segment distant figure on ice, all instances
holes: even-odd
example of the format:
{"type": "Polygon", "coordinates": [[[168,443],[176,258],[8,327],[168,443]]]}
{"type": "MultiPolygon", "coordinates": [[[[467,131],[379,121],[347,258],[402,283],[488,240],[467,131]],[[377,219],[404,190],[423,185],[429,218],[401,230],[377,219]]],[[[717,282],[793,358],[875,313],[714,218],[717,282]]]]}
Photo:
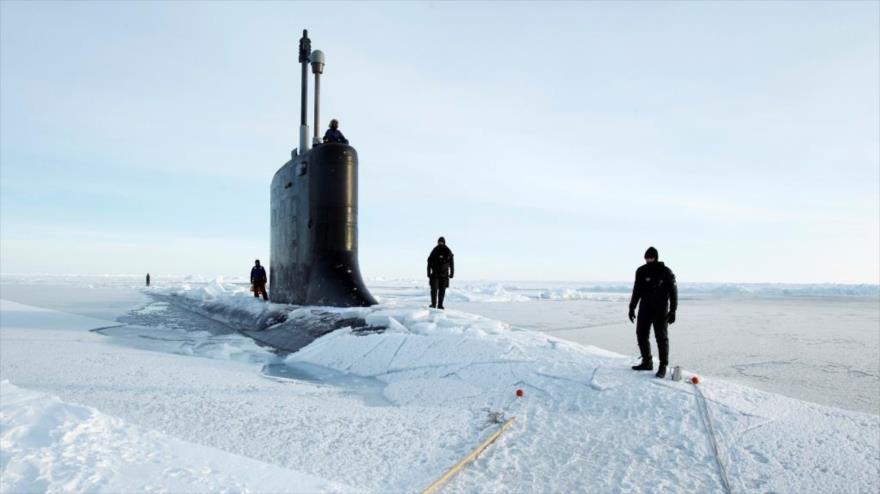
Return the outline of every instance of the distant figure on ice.
{"type": "Polygon", "coordinates": [[[658,260],[658,250],[650,246],[644,254],[645,264],[637,269],[631,300],[629,306],[629,318],[632,323],[636,318],[635,310],[638,303],[637,338],[642,361],[640,365],[632,366],[633,370],[642,371],[653,371],[653,363],[649,335],[653,324],[660,362],[656,376],[663,379],[667,371],[669,347],[667,331],[667,324],[675,323],[677,306],[677,292],[676,279],[671,269],[658,260]]]}
{"type": "Polygon", "coordinates": [[[263,300],[268,300],[268,296],[266,290],[267,277],[265,269],[261,265],[259,260],[257,259],[254,266],[251,271],[250,279],[252,284],[252,288],[255,298],[259,297],[262,293],[263,300]]]}
{"type": "Polygon", "coordinates": [[[150,285],[150,275],[148,272],[146,275],[146,286],[149,287],[150,285]]]}
{"type": "Polygon", "coordinates": [[[430,281],[431,297],[431,308],[435,308],[444,309],[443,303],[446,289],[449,285],[449,280],[454,277],[454,264],[453,253],[446,245],[445,237],[440,236],[437,242],[437,246],[432,249],[427,261],[427,274],[430,281]]]}
{"type": "Polygon", "coordinates": [[[349,142],[344,136],[338,129],[339,123],[337,119],[332,119],[330,122],[329,127],[325,134],[323,138],[323,143],[339,143],[348,144],[349,142]]]}

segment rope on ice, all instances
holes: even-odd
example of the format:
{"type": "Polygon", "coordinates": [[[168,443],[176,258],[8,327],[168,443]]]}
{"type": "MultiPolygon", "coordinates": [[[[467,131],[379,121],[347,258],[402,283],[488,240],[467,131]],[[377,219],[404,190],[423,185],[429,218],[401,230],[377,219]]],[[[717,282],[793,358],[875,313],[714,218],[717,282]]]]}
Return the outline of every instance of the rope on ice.
{"type": "Polygon", "coordinates": [[[694,385],[698,399],[697,399],[701,417],[705,425],[713,451],[715,460],[719,471],[722,485],[726,494],[732,494],[732,492],[726,469],[720,457],[719,450],[710,414],[706,400],[698,385],[694,385]]]}
{"type": "Polygon", "coordinates": [[[432,494],[438,491],[444,484],[458,473],[464,466],[473,461],[499,437],[506,429],[510,427],[515,419],[515,417],[512,417],[506,421],[491,435],[482,443],[468,455],[443,475],[422,491],[422,494],[432,494]]]}

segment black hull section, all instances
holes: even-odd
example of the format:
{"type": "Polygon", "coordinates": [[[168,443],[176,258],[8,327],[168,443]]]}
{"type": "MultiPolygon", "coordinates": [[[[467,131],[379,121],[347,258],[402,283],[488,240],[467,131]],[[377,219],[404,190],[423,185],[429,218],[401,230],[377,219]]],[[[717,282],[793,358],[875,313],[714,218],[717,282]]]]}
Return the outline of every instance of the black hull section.
{"type": "MultiPolygon", "coordinates": [[[[303,310],[290,306],[268,309],[258,314],[219,302],[210,302],[196,301],[177,295],[150,295],[157,300],[167,302],[177,307],[214,321],[229,329],[251,338],[261,345],[286,353],[294,353],[307,346],[320,337],[339,329],[350,328],[355,335],[382,333],[386,328],[381,326],[369,326],[364,318],[315,308],[303,310]]],[[[143,323],[135,322],[136,326],[143,323]]]]}
{"type": "Polygon", "coordinates": [[[298,155],[278,170],[271,183],[271,232],[270,297],[273,302],[301,305],[315,305],[345,307],[375,305],[376,301],[367,290],[359,270],[357,248],[358,159],[355,148],[342,144],[323,144],[302,155],[298,155]]]}

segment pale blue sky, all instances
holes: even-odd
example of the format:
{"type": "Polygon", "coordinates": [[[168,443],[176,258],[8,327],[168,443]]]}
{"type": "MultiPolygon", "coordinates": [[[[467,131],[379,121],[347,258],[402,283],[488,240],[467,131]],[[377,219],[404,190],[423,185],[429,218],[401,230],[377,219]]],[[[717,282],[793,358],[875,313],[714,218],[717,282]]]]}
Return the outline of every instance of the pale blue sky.
{"type": "Polygon", "coordinates": [[[1,272],[207,274],[246,274],[254,258],[269,259],[269,182],[297,144],[299,89],[298,40],[304,27],[328,59],[322,86],[323,125],[334,116],[360,155],[360,262],[365,276],[423,277],[425,257],[439,235],[445,235],[456,254],[458,278],[516,280],[629,280],[647,245],[655,245],[682,280],[750,282],[880,282],[880,3],[860,2],[407,3],[3,2],[0,6],[0,254],[1,272]]]}

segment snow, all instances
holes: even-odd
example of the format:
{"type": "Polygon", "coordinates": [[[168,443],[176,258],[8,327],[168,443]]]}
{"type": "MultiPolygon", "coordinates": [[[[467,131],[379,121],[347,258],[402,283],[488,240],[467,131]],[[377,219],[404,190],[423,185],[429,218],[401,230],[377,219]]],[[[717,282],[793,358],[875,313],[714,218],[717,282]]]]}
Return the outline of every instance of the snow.
{"type": "MultiPolygon", "coordinates": [[[[192,334],[184,330],[125,327],[109,338],[93,332],[41,329],[33,324],[0,329],[0,369],[3,377],[19,388],[56,395],[66,402],[90,407],[129,423],[185,441],[369,491],[380,492],[407,490],[436,474],[440,464],[451,462],[469,445],[469,439],[481,429],[472,425],[474,412],[461,409],[387,406],[380,408],[359,389],[320,382],[285,379],[260,372],[264,365],[279,362],[277,355],[255,346],[252,340],[236,335],[192,334]]],[[[273,484],[252,484],[252,491],[277,491],[273,484]]],[[[3,455],[16,450],[20,445],[3,443],[3,455]]],[[[64,483],[50,482],[46,490],[65,490],[64,483]]],[[[303,492],[306,488],[291,484],[283,490],[303,492]]],[[[139,484],[131,484],[126,491],[140,489],[139,484]]],[[[6,390],[0,401],[7,403],[6,390]]],[[[166,485],[153,490],[169,490],[166,485]]]]}
{"type": "MultiPolygon", "coordinates": [[[[880,300],[864,297],[795,298],[721,297],[681,300],[677,322],[669,328],[671,362],[720,378],[768,391],[831,406],[877,414],[880,410],[880,300]]],[[[574,300],[565,301],[537,300],[529,303],[457,304],[449,306],[490,318],[508,321],[516,327],[536,331],[586,345],[594,345],[627,355],[638,356],[634,325],[626,318],[628,301],[574,300]]]]}
{"type": "Polygon", "coordinates": [[[128,424],[118,418],[104,414],[93,408],[64,402],[55,396],[20,388],[5,380],[0,383],[0,421],[3,471],[0,480],[0,492],[37,492],[41,491],[92,492],[236,492],[260,491],[358,492],[355,488],[200,445],[176,439],[167,435],[128,424]]]}
{"type": "Polygon", "coordinates": [[[30,306],[6,300],[0,299],[0,314],[2,314],[2,328],[7,329],[43,329],[81,331],[104,327],[119,326],[119,323],[88,317],[62,313],[57,311],[30,306]]]}
{"type": "MultiPolygon", "coordinates": [[[[464,302],[524,302],[540,300],[629,300],[633,282],[610,282],[588,283],[560,282],[456,282],[446,292],[451,296],[450,300],[464,302]]],[[[679,282],[679,295],[685,299],[694,298],[769,297],[804,298],[827,297],[863,297],[880,298],[880,286],[872,284],[832,284],[730,283],[705,283],[679,282]]],[[[368,280],[368,285],[375,294],[387,298],[404,298],[425,297],[424,280],[389,280],[381,278],[368,280]]]]}
{"type": "MultiPolygon", "coordinates": [[[[0,305],[0,359],[2,418],[2,490],[185,491],[413,492],[425,488],[498,427],[495,418],[517,416],[516,425],[442,490],[454,492],[723,492],[721,467],[727,471],[733,492],[877,492],[880,473],[880,416],[833,408],[765,392],[700,373],[710,424],[702,417],[697,387],[631,371],[632,358],[589,345],[572,342],[461,310],[437,311],[423,308],[424,293],[405,283],[387,283],[381,306],[344,310],[388,327],[383,333],[337,330],[294,354],[275,353],[234,332],[248,321],[257,328],[300,309],[255,301],[244,285],[223,280],[163,282],[128,301],[133,305],[113,321],[77,316],[4,301],[0,305]],[[713,436],[720,449],[717,459],[711,446],[713,436]]],[[[484,302],[504,292],[523,295],[571,286],[508,287],[481,284],[480,292],[483,307],[563,307],[572,302],[617,310],[620,303],[606,300],[484,302]]],[[[614,293],[605,287],[592,293],[614,293]]]]}
{"type": "MultiPolygon", "coordinates": [[[[525,331],[514,331],[489,321],[453,311],[412,313],[402,310],[382,317],[426,329],[360,336],[341,330],[288,357],[288,362],[306,362],[385,381],[387,398],[403,406],[411,403],[496,410],[519,416],[518,439],[504,439],[498,455],[506,460],[494,460],[457,481],[457,487],[465,491],[596,491],[656,489],[661,492],[719,491],[718,479],[712,475],[704,425],[700,425],[693,385],[658,380],[629,371],[627,358],[525,331]],[[513,390],[522,388],[530,399],[514,403],[513,390]],[[588,453],[604,451],[597,459],[588,453]]],[[[702,386],[718,426],[724,461],[729,464],[737,490],[832,492],[841,489],[848,492],[869,492],[876,488],[878,461],[878,417],[852,413],[788,399],[731,384],[715,381],[702,386]],[[807,465],[822,465],[817,471],[807,465]]]]}
{"type": "Polygon", "coordinates": [[[220,277],[208,283],[197,285],[186,283],[179,285],[149,287],[145,292],[201,313],[221,322],[243,329],[261,329],[281,320],[292,310],[290,306],[279,304],[267,303],[254,297],[247,285],[227,283],[220,277]]]}
{"type": "MultiPolygon", "coordinates": [[[[880,414],[880,331],[880,297],[857,295],[877,291],[877,286],[799,285],[800,293],[818,293],[828,287],[837,287],[831,296],[782,296],[779,288],[793,285],[762,285],[765,295],[734,293],[731,284],[695,285],[695,289],[682,296],[677,323],[670,328],[672,363],[699,369],[703,372],[764,390],[831,406],[880,414]]],[[[618,283],[619,294],[611,283],[581,284],[520,283],[515,285],[496,283],[462,284],[454,289],[477,295],[447,301],[447,306],[510,323],[513,327],[537,331],[571,341],[601,347],[629,355],[637,354],[633,326],[626,318],[630,287],[618,283]]],[[[300,312],[292,312],[290,307],[255,301],[246,286],[215,279],[209,284],[171,283],[149,291],[240,330],[257,329],[300,312]],[[212,303],[215,292],[222,294],[222,303],[212,303]]],[[[424,282],[392,280],[370,288],[381,296],[383,307],[409,307],[429,303],[424,282]]]]}

